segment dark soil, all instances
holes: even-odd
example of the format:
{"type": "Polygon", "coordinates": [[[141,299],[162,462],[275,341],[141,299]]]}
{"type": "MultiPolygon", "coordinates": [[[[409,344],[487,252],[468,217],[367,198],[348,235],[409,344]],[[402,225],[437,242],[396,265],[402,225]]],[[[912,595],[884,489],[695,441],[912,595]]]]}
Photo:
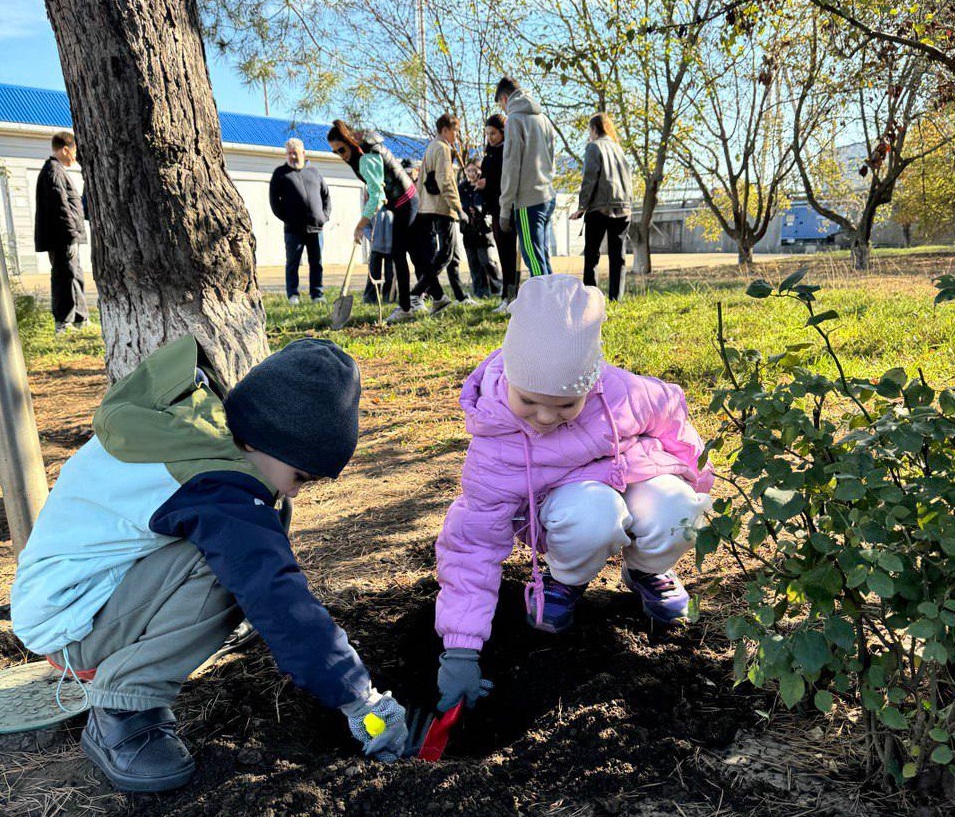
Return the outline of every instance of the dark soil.
{"type": "MultiPolygon", "coordinates": [[[[630,593],[597,588],[582,601],[575,628],[558,638],[531,630],[524,621],[521,581],[506,578],[492,637],[483,654],[483,668],[496,685],[492,696],[464,715],[440,764],[415,761],[386,765],[358,758],[342,718],[319,707],[308,695],[278,685],[266,672],[271,662],[263,648],[225,665],[187,687],[181,702],[199,769],[195,782],[178,795],[130,798],[129,807],[138,815],[409,815],[455,813],[502,815],[533,813],[534,806],[599,804],[598,814],[626,814],[642,800],[717,803],[723,793],[687,764],[699,748],[725,748],[741,728],[755,723],[753,694],[732,690],[729,660],[700,653],[701,625],[652,636],[630,593]]],[[[377,681],[404,701],[435,702],[434,679],[440,645],[433,629],[435,582],[426,579],[409,589],[370,599],[336,615],[355,640],[377,681]],[[393,626],[384,629],[375,620],[383,610],[401,613],[393,626]]],[[[747,798],[724,793],[724,808],[747,798]]]]}

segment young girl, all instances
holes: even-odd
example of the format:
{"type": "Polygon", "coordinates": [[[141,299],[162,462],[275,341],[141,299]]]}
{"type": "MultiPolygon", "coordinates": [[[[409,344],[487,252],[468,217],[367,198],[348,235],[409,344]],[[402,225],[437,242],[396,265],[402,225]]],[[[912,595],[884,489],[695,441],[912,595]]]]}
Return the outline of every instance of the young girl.
{"type": "Polygon", "coordinates": [[[697,465],[704,445],[689,421],[684,395],[680,387],[602,363],[600,334],[606,308],[600,291],[564,274],[531,278],[509,308],[511,317],[502,348],[492,353],[466,380],[461,399],[471,440],[462,474],[463,495],[453,502],[436,544],[438,584],[436,627],[445,647],[438,676],[441,698],[438,709],[446,710],[464,698],[470,707],[492,687],[480,677],[479,651],[489,637],[502,574],[501,566],[519,535],[531,548],[532,580],[524,591],[530,625],[555,634],[571,626],[576,603],[612,555],[623,554],[622,581],[638,597],[645,613],[654,621],[667,625],[686,615],[688,595],[671,569],[696,538],[694,529],[711,506],[712,468],[697,465]],[[545,554],[549,571],[539,571],[538,554],[545,554]]]}

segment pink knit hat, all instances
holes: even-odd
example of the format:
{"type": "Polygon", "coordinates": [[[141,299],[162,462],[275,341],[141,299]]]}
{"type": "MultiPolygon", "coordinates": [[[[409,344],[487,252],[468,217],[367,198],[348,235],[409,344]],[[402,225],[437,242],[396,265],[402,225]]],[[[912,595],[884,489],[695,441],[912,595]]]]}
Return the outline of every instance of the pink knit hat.
{"type": "Polygon", "coordinates": [[[577,278],[567,275],[558,274],[533,277],[520,287],[518,297],[508,306],[511,317],[502,346],[505,375],[511,384],[528,392],[553,396],[580,396],[588,393],[597,381],[602,360],[601,347],[601,325],[606,318],[605,299],[599,288],[584,285],[577,278]]]}

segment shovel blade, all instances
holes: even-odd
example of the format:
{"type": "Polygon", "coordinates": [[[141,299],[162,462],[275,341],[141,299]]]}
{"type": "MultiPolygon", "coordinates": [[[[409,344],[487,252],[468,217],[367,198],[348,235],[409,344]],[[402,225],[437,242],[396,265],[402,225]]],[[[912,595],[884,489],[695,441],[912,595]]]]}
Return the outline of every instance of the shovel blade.
{"type": "Polygon", "coordinates": [[[446,712],[435,714],[423,709],[413,710],[409,718],[409,736],[404,757],[415,757],[430,762],[437,762],[443,755],[449,739],[451,729],[460,718],[463,701],[446,712]]]}
{"type": "Polygon", "coordinates": [[[332,307],[332,312],[331,325],[333,329],[338,330],[344,327],[349,321],[351,316],[354,296],[350,295],[344,295],[335,300],[332,307]]]}

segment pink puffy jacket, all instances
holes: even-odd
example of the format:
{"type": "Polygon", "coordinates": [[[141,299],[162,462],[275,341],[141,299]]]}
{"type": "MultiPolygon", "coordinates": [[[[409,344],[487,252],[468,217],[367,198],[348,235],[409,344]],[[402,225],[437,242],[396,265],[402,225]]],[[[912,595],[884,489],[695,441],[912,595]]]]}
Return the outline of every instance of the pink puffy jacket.
{"type": "Polygon", "coordinates": [[[436,543],[438,594],[435,626],[446,648],[480,648],[490,635],[502,574],[501,564],[511,553],[516,535],[529,526],[537,583],[537,510],[550,490],[569,483],[595,479],[623,492],[627,485],[668,473],[685,479],[697,492],[708,493],[714,482],[712,466],[697,467],[704,445],[690,422],[682,388],[654,378],[639,376],[606,364],[579,417],[547,434],[539,433],[509,410],[502,355],[499,349],[484,360],[465,382],[460,400],[472,438],[462,472],[462,494],[452,504],[436,543]],[[527,513],[533,499],[534,513],[527,513]]]}

